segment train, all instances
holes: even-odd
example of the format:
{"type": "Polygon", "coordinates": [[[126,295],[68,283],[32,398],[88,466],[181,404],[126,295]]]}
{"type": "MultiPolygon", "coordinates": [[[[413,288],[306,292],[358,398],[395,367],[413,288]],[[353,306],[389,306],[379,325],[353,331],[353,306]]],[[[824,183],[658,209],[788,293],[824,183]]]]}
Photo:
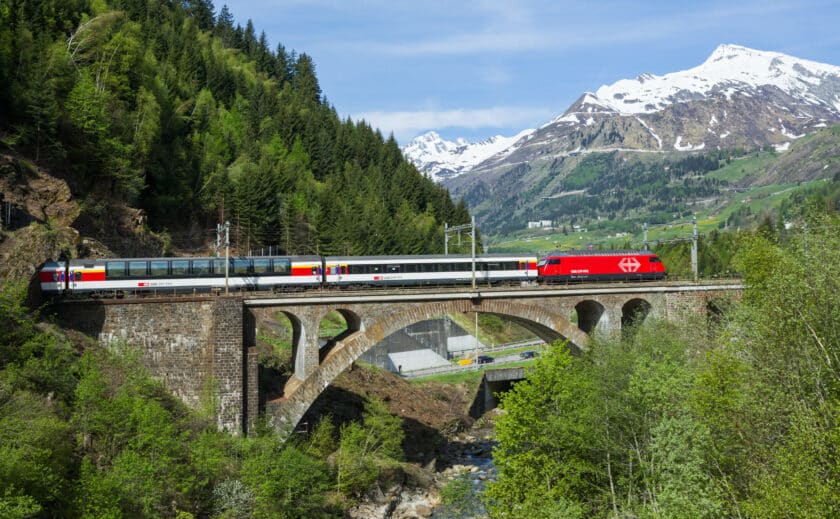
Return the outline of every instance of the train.
{"type": "Polygon", "coordinates": [[[239,256],[228,259],[217,257],[75,259],[67,261],[47,261],[39,272],[40,288],[45,295],[79,294],[113,296],[143,292],[166,293],[231,290],[276,291],[295,291],[316,288],[363,288],[379,286],[415,286],[471,284],[473,280],[482,286],[507,284],[518,285],[595,280],[635,280],[660,279],[665,276],[664,266],[655,254],[644,251],[565,251],[551,253],[540,259],[531,254],[483,254],[475,256],[475,268],[470,255],[343,256],[239,256]]]}
{"type": "Polygon", "coordinates": [[[590,250],[571,250],[569,251],[557,251],[548,254],[539,260],[537,267],[538,271],[537,282],[542,283],[560,283],[590,281],[631,281],[660,280],[666,278],[667,272],[660,258],[651,251],[625,250],[596,251],[590,250]]]}

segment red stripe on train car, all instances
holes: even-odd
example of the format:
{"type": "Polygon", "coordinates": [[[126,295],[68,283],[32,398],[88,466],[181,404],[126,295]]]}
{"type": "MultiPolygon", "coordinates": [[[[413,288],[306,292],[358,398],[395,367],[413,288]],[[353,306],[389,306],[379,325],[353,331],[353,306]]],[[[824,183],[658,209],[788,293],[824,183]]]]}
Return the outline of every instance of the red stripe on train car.
{"type": "Polygon", "coordinates": [[[105,271],[101,270],[102,271],[73,271],[82,273],[81,280],[76,279],[77,282],[85,282],[104,281],[106,280],[105,271]]]}
{"type": "MultiPolygon", "coordinates": [[[[317,269],[319,268],[318,266],[314,265],[308,266],[293,266],[291,270],[292,276],[309,276],[313,275],[313,269],[317,269]]],[[[316,270],[316,275],[318,271],[316,270]]]]}

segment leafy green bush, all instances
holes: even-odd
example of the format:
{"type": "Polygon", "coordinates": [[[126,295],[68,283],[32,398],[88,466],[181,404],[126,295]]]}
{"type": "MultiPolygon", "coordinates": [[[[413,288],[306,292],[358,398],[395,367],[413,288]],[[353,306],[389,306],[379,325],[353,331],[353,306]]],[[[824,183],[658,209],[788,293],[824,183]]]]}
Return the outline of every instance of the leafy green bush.
{"type": "Polygon", "coordinates": [[[342,427],[340,433],[340,441],[337,459],[337,489],[345,495],[361,496],[375,482],[385,468],[395,466],[402,457],[402,442],[404,437],[400,418],[391,416],[383,402],[376,400],[370,400],[365,404],[364,425],[351,422],[342,427]]]}

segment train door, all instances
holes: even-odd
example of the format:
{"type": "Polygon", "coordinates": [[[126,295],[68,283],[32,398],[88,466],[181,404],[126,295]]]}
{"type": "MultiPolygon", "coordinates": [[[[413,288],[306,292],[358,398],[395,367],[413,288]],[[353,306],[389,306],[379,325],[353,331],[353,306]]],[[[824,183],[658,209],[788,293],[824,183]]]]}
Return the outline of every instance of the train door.
{"type": "Polygon", "coordinates": [[[657,255],[653,255],[649,257],[648,266],[648,277],[655,278],[664,276],[664,268],[662,264],[661,260],[657,255]]]}
{"type": "Polygon", "coordinates": [[[75,291],[82,288],[80,284],[82,276],[80,269],[74,269],[72,265],[69,267],[67,275],[68,277],[68,285],[71,290],[75,291]]]}
{"type": "Polygon", "coordinates": [[[58,292],[62,292],[68,289],[67,272],[68,272],[67,265],[61,262],[57,274],[58,292]]]}
{"type": "Polygon", "coordinates": [[[328,274],[333,275],[336,282],[340,283],[345,280],[348,273],[348,268],[346,264],[334,264],[329,267],[328,274]]]}

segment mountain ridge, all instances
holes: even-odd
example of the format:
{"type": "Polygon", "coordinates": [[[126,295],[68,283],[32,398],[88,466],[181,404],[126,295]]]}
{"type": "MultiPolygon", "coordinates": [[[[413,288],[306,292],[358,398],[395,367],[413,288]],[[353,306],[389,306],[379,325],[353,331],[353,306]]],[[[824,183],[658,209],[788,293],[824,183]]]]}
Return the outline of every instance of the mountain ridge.
{"type": "Polygon", "coordinates": [[[431,131],[417,137],[402,149],[405,157],[423,173],[436,182],[456,177],[489,158],[510,149],[515,143],[533,133],[534,129],[526,129],[511,137],[506,137],[499,135],[492,136],[477,142],[468,142],[462,138],[458,138],[454,142],[445,140],[436,132],[431,131]]]}
{"type": "MultiPolygon", "coordinates": [[[[470,162],[462,157],[451,157],[449,164],[460,163],[456,173],[432,176],[449,187],[461,183],[453,179],[466,174],[475,174],[586,153],[616,151],[660,152],[688,152],[709,149],[746,148],[772,145],[783,151],[796,139],[840,120],[840,67],[794,57],[778,52],[757,50],[733,44],[722,44],[717,47],[702,64],[689,69],[662,75],[642,74],[633,79],[623,79],[590,92],[584,92],[560,115],[479,162],[470,162]]],[[[439,159],[433,164],[422,155],[409,153],[410,144],[403,149],[407,157],[422,171],[445,167],[439,159]]]]}
{"type": "Polygon", "coordinates": [[[830,158],[838,143],[836,124],[840,122],[840,67],[802,60],[778,53],[761,51],[730,45],[721,45],[698,67],[660,76],[645,73],[632,80],[622,80],[583,94],[564,112],[507,148],[443,183],[455,198],[463,198],[489,237],[504,235],[525,228],[528,221],[545,220],[584,227],[605,221],[667,221],[670,215],[705,211],[713,218],[725,218],[742,199],[732,194],[771,185],[780,186],[836,177],[840,163],[830,158]],[[743,177],[728,164],[752,164],[743,177]],[[811,135],[822,135],[812,144],[801,146],[811,135]],[[568,195],[583,190],[583,196],[568,195]]]}

